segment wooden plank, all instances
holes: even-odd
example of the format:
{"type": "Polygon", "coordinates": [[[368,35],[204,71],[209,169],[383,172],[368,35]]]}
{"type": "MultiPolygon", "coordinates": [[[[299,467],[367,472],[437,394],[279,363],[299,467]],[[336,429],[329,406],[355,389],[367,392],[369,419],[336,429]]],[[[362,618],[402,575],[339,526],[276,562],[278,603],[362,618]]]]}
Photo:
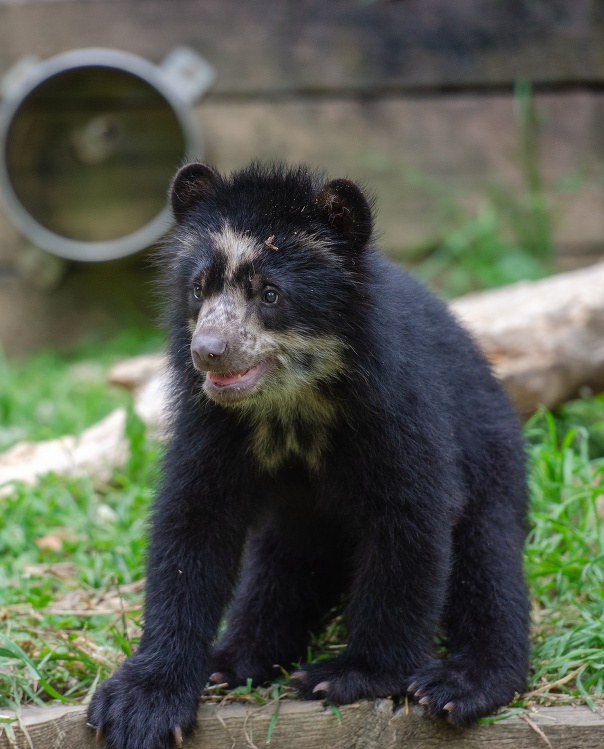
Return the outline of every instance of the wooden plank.
{"type": "MultiPolygon", "coordinates": [[[[278,101],[269,105],[263,102],[203,102],[197,109],[207,145],[206,158],[224,172],[241,167],[253,157],[307,162],[334,175],[345,175],[364,182],[376,193],[378,209],[377,227],[387,251],[402,258],[409,248],[430,242],[444,229],[442,205],[453,202],[472,212],[484,203],[489,185],[501,185],[517,202],[524,189],[514,99],[505,95],[460,95],[439,97],[395,97],[372,101],[352,100],[278,101]]],[[[604,232],[604,185],[601,176],[604,165],[604,141],[599,134],[604,116],[604,94],[579,93],[543,94],[535,98],[541,121],[541,159],[543,182],[551,199],[555,244],[594,259],[602,252],[604,232]]],[[[0,212],[0,260],[16,254],[14,231],[0,212]]]]}
{"type": "MultiPolygon", "coordinates": [[[[495,184],[503,187],[516,205],[526,191],[514,98],[503,95],[481,96],[468,94],[452,96],[394,97],[377,100],[281,101],[268,104],[260,102],[204,102],[198,109],[207,144],[207,158],[222,170],[240,168],[252,157],[308,162],[331,173],[363,181],[377,194],[377,226],[384,248],[395,257],[403,258],[410,248],[433,241],[445,227],[443,206],[456,204],[472,213],[484,204],[489,188],[495,184]]],[[[551,202],[555,244],[594,259],[604,250],[604,185],[600,177],[604,166],[604,146],[600,124],[604,119],[604,94],[578,93],[537,95],[535,99],[541,123],[540,152],[542,180],[551,202]]],[[[503,227],[513,231],[513,222],[503,220],[503,227]]]]}
{"type": "MultiPolygon", "coordinates": [[[[596,0],[504,3],[467,0],[452,5],[445,0],[408,0],[404,3],[364,3],[285,0],[277,5],[269,0],[176,0],[169,4],[156,0],[58,0],[51,2],[0,2],[0,69],[27,52],[45,57],[77,44],[117,46],[159,59],[175,44],[187,42],[204,52],[219,67],[216,91],[199,108],[210,158],[221,170],[240,166],[254,156],[305,161],[364,180],[377,192],[380,208],[378,226],[388,252],[399,254],[409,247],[430,242],[439,231],[437,211],[447,193],[472,212],[484,201],[486,185],[500,182],[517,196],[522,190],[514,105],[512,97],[473,95],[408,97],[383,94],[390,89],[448,85],[477,85],[477,73],[486,86],[512,82],[517,74],[539,79],[540,59],[551,81],[604,80],[604,69],[594,57],[604,52],[599,40],[604,30],[604,14],[596,0]],[[303,90],[316,96],[267,101],[266,95],[303,90]],[[341,99],[342,93],[359,89],[370,86],[373,98],[341,99]],[[437,190],[422,190],[407,181],[414,174],[437,186],[437,190]],[[493,63],[492,56],[500,55],[506,64],[493,63]],[[580,76],[572,65],[586,66],[580,76]],[[227,98],[245,94],[246,100],[227,98]],[[570,43],[573,54],[563,52],[570,43]]],[[[604,186],[601,179],[604,144],[600,136],[604,107],[602,94],[576,92],[538,97],[543,127],[543,171],[552,198],[556,244],[585,262],[600,255],[604,230],[604,186]],[[577,188],[560,194],[555,183],[569,176],[576,177],[577,188]]],[[[0,262],[15,250],[11,230],[0,215],[0,262]]],[[[564,260],[564,268],[578,264],[564,260]]]]}
{"type": "MultiPolygon", "coordinates": [[[[585,707],[549,707],[494,723],[461,730],[425,717],[419,708],[413,707],[407,712],[404,707],[394,710],[390,699],[360,702],[340,708],[341,723],[331,709],[317,702],[282,701],[270,745],[271,749],[316,749],[323,746],[332,749],[392,749],[409,745],[416,749],[433,749],[447,746],[457,749],[498,749],[509,746],[515,749],[543,749],[548,745],[537,729],[541,731],[554,749],[601,749],[604,745],[604,718],[585,707]]],[[[219,707],[209,704],[201,704],[198,715],[199,729],[185,743],[187,749],[246,749],[265,746],[268,729],[275,710],[275,703],[270,703],[262,707],[234,704],[219,707]]],[[[24,708],[21,727],[15,726],[17,749],[96,749],[94,734],[85,724],[85,710],[81,707],[24,708]],[[31,743],[27,742],[23,729],[27,730],[31,743]]],[[[5,737],[0,737],[0,749],[14,749],[5,737]]]]}
{"type": "Polygon", "coordinates": [[[604,80],[604,46],[601,42],[604,19],[600,0],[519,0],[513,3],[490,0],[406,0],[402,2],[354,2],[350,0],[245,0],[85,0],[56,0],[52,2],[0,2],[0,71],[25,53],[46,57],[75,46],[114,46],[159,60],[173,45],[187,43],[205,55],[218,69],[215,95],[279,94],[296,91],[313,92],[440,89],[444,87],[509,85],[520,76],[545,83],[599,82],[604,80]]]}

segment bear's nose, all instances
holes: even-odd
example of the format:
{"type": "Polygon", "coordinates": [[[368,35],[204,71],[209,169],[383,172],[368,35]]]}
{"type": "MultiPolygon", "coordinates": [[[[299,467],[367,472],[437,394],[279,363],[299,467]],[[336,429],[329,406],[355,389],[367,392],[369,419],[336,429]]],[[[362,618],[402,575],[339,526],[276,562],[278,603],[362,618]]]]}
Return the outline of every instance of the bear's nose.
{"type": "Polygon", "coordinates": [[[191,345],[191,355],[195,367],[200,370],[205,371],[220,363],[225,358],[228,348],[228,342],[222,338],[216,335],[204,333],[199,333],[192,338],[191,345]]]}

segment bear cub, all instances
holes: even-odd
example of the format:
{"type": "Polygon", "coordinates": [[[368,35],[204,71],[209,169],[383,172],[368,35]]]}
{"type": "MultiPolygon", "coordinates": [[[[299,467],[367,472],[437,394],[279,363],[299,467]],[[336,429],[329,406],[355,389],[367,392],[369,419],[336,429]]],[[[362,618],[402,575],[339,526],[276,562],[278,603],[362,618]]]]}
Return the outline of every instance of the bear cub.
{"type": "Polygon", "coordinates": [[[194,727],[198,697],[208,681],[236,685],[269,681],[304,657],[310,637],[334,605],[345,605],[348,646],[335,658],[301,666],[291,677],[302,697],[339,703],[409,693],[430,713],[461,727],[509,702],[524,687],[528,666],[528,607],[522,567],[526,504],[523,442],[517,417],[478,349],[441,302],[414,279],[382,256],[372,241],[372,206],[358,185],[345,179],[330,180],[305,168],[255,164],[226,178],[206,165],[192,163],[177,172],[170,194],[176,227],[162,252],[164,295],[170,309],[173,420],[162,485],[153,510],[148,569],[144,631],[139,650],[94,694],[88,720],[109,749],[159,749],[178,745],[194,727]],[[228,628],[218,643],[213,642],[226,607],[228,628]]]}

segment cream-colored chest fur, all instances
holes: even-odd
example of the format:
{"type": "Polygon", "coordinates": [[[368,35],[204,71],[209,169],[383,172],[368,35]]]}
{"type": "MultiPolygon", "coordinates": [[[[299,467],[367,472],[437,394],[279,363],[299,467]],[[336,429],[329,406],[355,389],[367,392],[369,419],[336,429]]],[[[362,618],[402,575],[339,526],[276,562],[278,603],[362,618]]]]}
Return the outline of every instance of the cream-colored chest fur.
{"type": "Polygon", "coordinates": [[[286,399],[263,412],[255,414],[252,423],[250,450],[260,466],[269,473],[275,473],[284,463],[293,458],[305,463],[311,472],[317,473],[324,463],[326,453],[329,449],[333,427],[337,417],[337,408],[334,402],[314,388],[310,388],[303,396],[290,401],[286,399]]]}

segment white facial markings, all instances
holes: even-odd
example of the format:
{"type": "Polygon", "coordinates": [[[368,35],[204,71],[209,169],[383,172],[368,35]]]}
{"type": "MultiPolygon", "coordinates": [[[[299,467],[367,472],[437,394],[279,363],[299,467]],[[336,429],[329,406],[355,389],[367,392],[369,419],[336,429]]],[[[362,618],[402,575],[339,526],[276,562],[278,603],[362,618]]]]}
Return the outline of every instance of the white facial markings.
{"type": "Polygon", "coordinates": [[[226,221],[221,231],[211,233],[211,238],[215,248],[225,256],[226,261],[225,284],[232,280],[238,269],[244,263],[251,263],[258,258],[261,250],[257,239],[250,235],[235,231],[226,221]]]}
{"type": "Polygon", "coordinates": [[[249,314],[249,303],[246,299],[243,291],[230,287],[217,295],[212,296],[205,301],[199,313],[192,336],[198,333],[216,334],[228,342],[228,355],[223,364],[223,371],[237,371],[246,369],[264,360],[274,353],[274,346],[268,333],[263,326],[257,314],[249,314]]]}
{"type": "Polygon", "coordinates": [[[242,370],[261,361],[273,361],[260,388],[248,398],[230,403],[226,407],[238,409],[252,427],[250,449],[259,465],[267,472],[274,473],[291,457],[301,459],[313,473],[319,471],[329,446],[332,427],[339,414],[339,405],[321,391],[320,384],[334,379],[343,368],[343,342],[335,336],[313,336],[294,331],[273,331],[265,329],[259,316],[246,314],[246,302],[243,294],[229,289],[218,296],[208,299],[199,314],[195,330],[217,332],[229,341],[229,355],[225,367],[228,372],[242,370]]]}
{"type": "MultiPolygon", "coordinates": [[[[262,254],[275,251],[263,246],[259,238],[236,231],[226,221],[221,230],[210,235],[214,251],[219,258],[226,260],[222,290],[205,298],[195,324],[193,335],[202,332],[216,333],[228,341],[229,352],[222,364],[222,371],[240,371],[263,361],[271,362],[263,379],[248,397],[221,404],[225,407],[237,409],[251,427],[250,451],[263,470],[273,474],[290,458],[300,459],[313,472],[320,471],[330,444],[332,428],[340,413],[340,405],[325,393],[322,384],[334,380],[344,368],[344,343],[336,336],[318,336],[294,330],[270,330],[265,327],[261,316],[244,290],[235,279],[242,266],[254,264],[262,254]]],[[[322,236],[300,232],[296,239],[306,252],[320,255],[325,263],[339,267],[343,265],[342,257],[331,251],[322,236]]],[[[203,386],[207,395],[212,396],[211,388],[203,386]]],[[[287,251],[277,242],[280,251],[287,251]]]]}
{"type": "Polygon", "coordinates": [[[235,294],[232,290],[228,293],[223,291],[220,295],[210,297],[204,304],[199,313],[196,326],[196,330],[202,329],[216,331],[220,331],[226,333],[231,332],[239,320],[239,325],[245,312],[245,300],[242,294],[235,294]]]}
{"type": "Polygon", "coordinates": [[[335,251],[326,236],[320,233],[314,232],[299,231],[296,235],[296,238],[303,248],[305,253],[310,253],[319,256],[324,263],[331,267],[339,268],[343,273],[347,273],[347,265],[343,256],[335,251]]]}
{"type": "Polygon", "coordinates": [[[291,376],[290,385],[296,391],[301,385],[312,385],[321,380],[325,381],[333,378],[342,368],[345,345],[341,339],[336,336],[330,335],[315,336],[306,334],[294,330],[274,331],[271,337],[278,349],[277,357],[291,376]]]}

